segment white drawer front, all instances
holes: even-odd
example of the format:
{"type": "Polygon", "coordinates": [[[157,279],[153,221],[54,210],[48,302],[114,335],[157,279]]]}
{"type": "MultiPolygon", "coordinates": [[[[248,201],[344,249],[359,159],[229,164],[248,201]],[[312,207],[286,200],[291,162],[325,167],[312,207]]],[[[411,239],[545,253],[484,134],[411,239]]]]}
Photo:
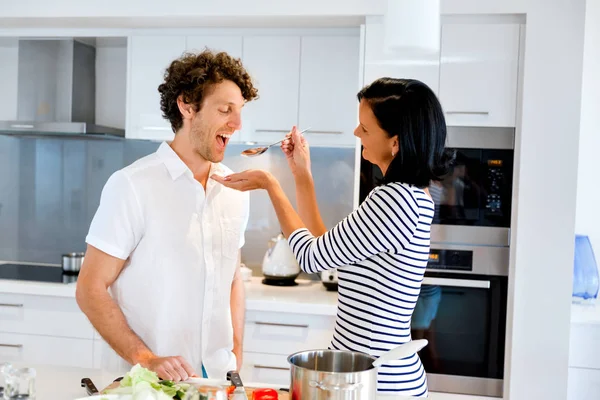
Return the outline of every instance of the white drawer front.
{"type": "Polygon", "coordinates": [[[55,297],[50,296],[20,295],[0,293],[0,332],[6,332],[32,334],[92,339],[94,334],[93,329],[87,318],[80,310],[74,298],[55,297]]]}
{"type": "Polygon", "coordinates": [[[600,370],[577,368],[569,368],[568,383],[568,400],[598,400],[600,391],[600,370]]]}
{"type": "Polygon", "coordinates": [[[248,312],[246,320],[244,340],[244,350],[250,352],[286,355],[299,351],[311,349],[326,349],[332,339],[335,317],[297,314],[257,312],[248,312]]]}
{"type": "Polygon", "coordinates": [[[0,363],[5,362],[16,362],[28,365],[39,364],[88,368],[92,368],[93,364],[93,341],[86,339],[67,338],[59,337],[43,336],[7,333],[0,333],[0,363]]]}
{"type": "Polygon", "coordinates": [[[261,353],[244,352],[244,357],[242,369],[240,374],[243,381],[252,382],[257,382],[272,385],[279,385],[283,388],[288,388],[290,383],[290,369],[287,360],[287,356],[261,353]]]}
{"type": "Polygon", "coordinates": [[[569,367],[600,369],[600,326],[596,325],[571,324],[569,367]]]}

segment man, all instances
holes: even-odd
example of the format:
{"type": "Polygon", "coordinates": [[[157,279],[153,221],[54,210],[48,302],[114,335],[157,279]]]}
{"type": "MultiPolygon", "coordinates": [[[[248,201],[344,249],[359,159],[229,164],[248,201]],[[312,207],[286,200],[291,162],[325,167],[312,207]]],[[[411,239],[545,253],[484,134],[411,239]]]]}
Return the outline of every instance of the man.
{"type": "Polygon", "coordinates": [[[244,315],[244,290],[239,269],[239,249],[243,245],[249,205],[248,197],[208,179],[211,174],[225,175],[232,172],[221,164],[230,135],[241,128],[241,110],[245,103],[257,97],[257,92],[241,63],[224,53],[214,53],[207,50],[199,54],[187,54],[170,65],[159,88],[163,116],[170,121],[176,138],[170,143],[162,143],[157,151],[114,173],[106,183],[86,240],[88,247],[77,285],[77,302],[95,328],[114,351],[103,362],[105,368],[125,370],[138,363],[156,372],[160,378],[178,381],[201,375],[212,378],[225,378],[226,371],[241,368],[244,315]]]}

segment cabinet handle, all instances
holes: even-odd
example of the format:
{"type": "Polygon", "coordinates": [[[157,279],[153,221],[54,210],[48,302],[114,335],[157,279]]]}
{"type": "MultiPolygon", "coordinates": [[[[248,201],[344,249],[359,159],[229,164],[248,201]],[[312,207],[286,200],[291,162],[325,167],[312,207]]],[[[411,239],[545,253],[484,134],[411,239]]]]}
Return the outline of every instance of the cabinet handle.
{"type": "Polygon", "coordinates": [[[23,345],[21,344],[6,344],[0,343],[0,347],[15,348],[19,348],[17,349],[23,348],[23,345]]]}
{"type": "Polygon", "coordinates": [[[446,111],[446,114],[451,114],[470,115],[487,115],[491,114],[487,111],[446,111]]]}
{"type": "Polygon", "coordinates": [[[289,371],[289,368],[283,367],[278,367],[268,366],[256,364],[254,366],[255,369],[267,369],[274,370],[289,371]]]}
{"type": "Polygon", "coordinates": [[[23,304],[16,304],[4,303],[0,303],[0,307],[5,307],[22,308],[23,306],[23,304]]]}
{"type": "Polygon", "coordinates": [[[291,327],[300,328],[307,328],[310,326],[307,324],[288,324],[278,323],[262,322],[256,321],[255,323],[256,325],[275,326],[291,327]]]}
{"type": "Polygon", "coordinates": [[[342,132],[340,131],[336,131],[318,130],[312,130],[306,133],[311,134],[342,134],[342,132]]]}

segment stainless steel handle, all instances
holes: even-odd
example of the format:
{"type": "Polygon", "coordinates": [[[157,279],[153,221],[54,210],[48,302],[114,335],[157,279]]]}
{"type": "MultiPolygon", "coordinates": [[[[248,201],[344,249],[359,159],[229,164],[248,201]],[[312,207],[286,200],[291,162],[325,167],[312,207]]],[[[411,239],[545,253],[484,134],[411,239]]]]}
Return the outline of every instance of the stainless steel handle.
{"type": "Polygon", "coordinates": [[[10,127],[13,128],[28,129],[32,129],[36,126],[29,124],[11,124],[10,127]]]}
{"type": "Polygon", "coordinates": [[[21,344],[6,344],[0,343],[0,347],[17,348],[23,348],[23,345],[21,344]]]}
{"type": "Polygon", "coordinates": [[[336,131],[318,130],[310,130],[312,131],[308,133],[311,134],[342,134],[342,132],[340,131],[336,131]]]}
{"type": "Polygon", "coordinates": [[[291,327],[300,328],[307,328],[310,326],[307,324],[290,324],[278,323],[264,322],[256,321],[255,323],[256,325],[273,326],[291,327]]]}
{"type": "Polygon", "coordinates": [[[23,304],[16,304],[4,303],[0,303],[0,307],[7,307],[18,308],[22,308],[23,306],[23,304]]]}
{"type": "Polygon", "coordinates": [[[268,366],[256,364],[254,366],[255,369],[267,369],[274,370],[289,371],[289,368],[283,367],[278,367],[268,366]]]}
{"type": "Polygon", "coordinates": [[[491,114],[487,111],[447,111],[444,113],[449,114],[468,115],[487,115],[491,114]]]}
{"type": "Polygon", "coordinates": [[[141,129],[144,130],[163,131],[168,131],[172,132],[172,128],[168,127],[152,126],[142,126],[141,129]]]}
{"type": "Polygon", "coordinates": [[[490,281],[460,279],[444,278],[439,278],[425,277],[422,283],[427,285],[442,286],[446,286],[468,288],[476,288],[489,289],[491,284],[490,281]]]}

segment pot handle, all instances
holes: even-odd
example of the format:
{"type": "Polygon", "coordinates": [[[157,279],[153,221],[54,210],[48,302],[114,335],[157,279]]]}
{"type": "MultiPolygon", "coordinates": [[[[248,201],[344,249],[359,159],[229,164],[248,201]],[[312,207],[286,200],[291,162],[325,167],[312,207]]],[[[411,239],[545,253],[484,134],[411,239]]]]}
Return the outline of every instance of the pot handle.
{"type": "Polygon", "coordinates": [[[310,386],[326,391],[351,391],[358,390],[362,387],[362,383],[354,383],[332,384],[327,384],[323,382],[314,381],[310,381],[309,384],[310,386]]]}

